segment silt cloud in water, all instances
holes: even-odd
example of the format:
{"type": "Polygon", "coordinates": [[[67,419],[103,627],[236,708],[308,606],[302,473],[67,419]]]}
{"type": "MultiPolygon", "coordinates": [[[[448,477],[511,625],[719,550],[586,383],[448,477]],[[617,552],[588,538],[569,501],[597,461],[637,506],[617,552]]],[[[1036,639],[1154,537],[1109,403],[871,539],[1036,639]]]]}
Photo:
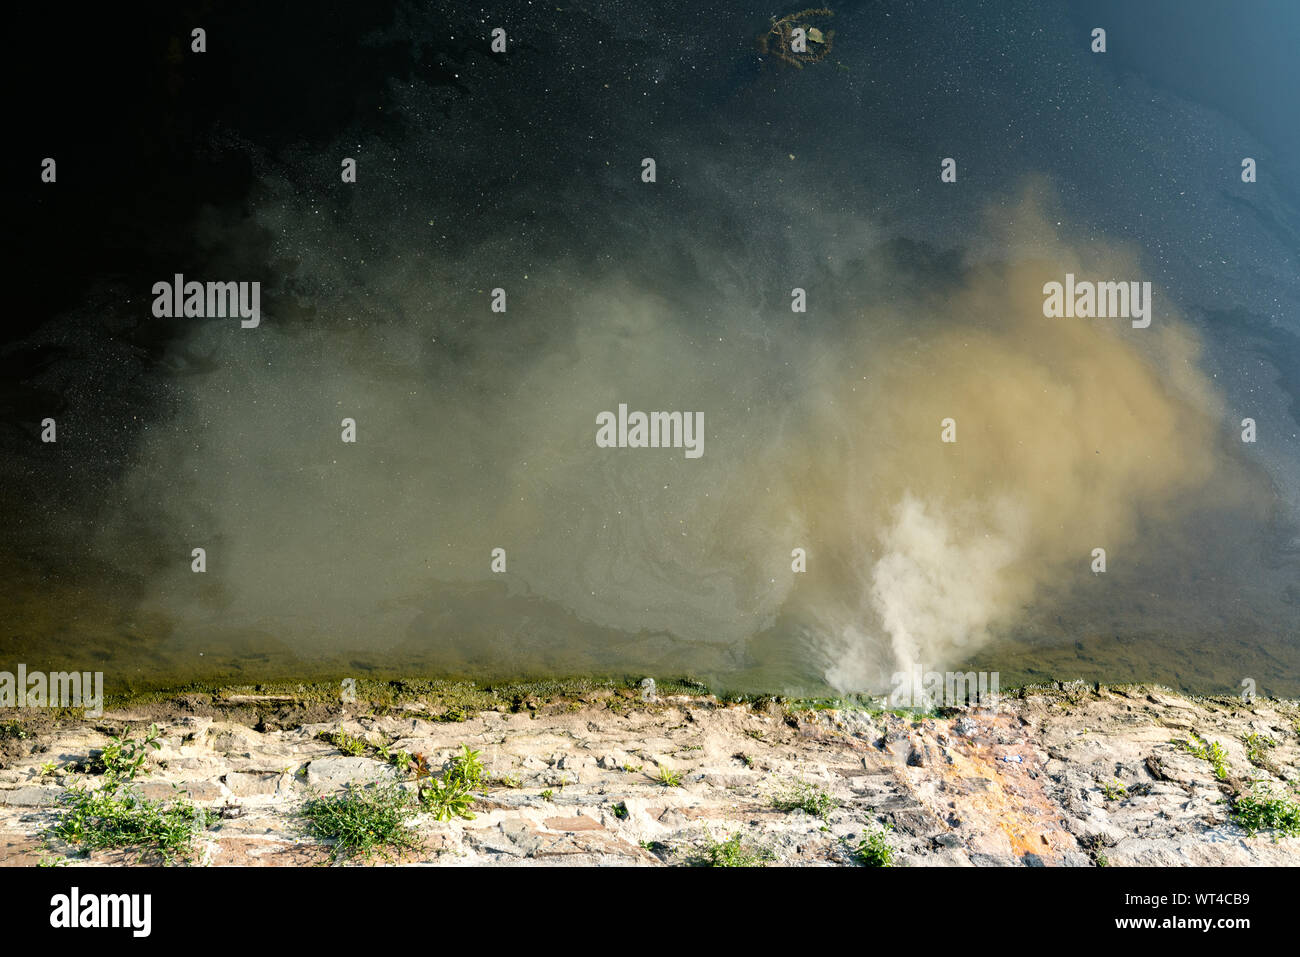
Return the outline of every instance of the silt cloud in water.
{"type": "Polygon", "coordinates": [[[799,671],[842,691],[887,689],[890,673],[915,661],[934,671],[961,663],[1044,593],[1088,576],[1091,549],[1104,546],[1112,562],[1152,562],[1142,528],[1179,538],[1197,508],[1252,508],[1251,486],[1225,450],[1223,412],[1213,385],[1199,370],[1196,335],[1177,317],[1172,293],[1156,287],[1152,327],[1133,330],[1124,319],[1044,319],[1042,285],[1066,274],[1123,280],[1144,278],[1133,250],[1071,247],[1027,197],[989,231],[1002,255],[878,300],[888,275],[847,277],[861,306],[834,305],[836,315],[760,318],[760,296],[719,296],[707,278],[667,299],[643,272],[582,279],[574,268],[536,269],[503,318],[443,293],[452,266],[380,266],[365,292],[382,294],[403,321],[348,323],[368,308],[358,290],[335,290],[320,323],[277,329],[269,294],[257,332],[200,324],[184,347],[222,356],[214,373],[188,380],[178,413],[142,445],[102,544],[115,556],[131,552],[146,530],[161,557],[207,547],[210,569],[200,583],[185,560],[159,560],[144,603],[171,618],[175,643],[190,648],[272,639],[306,658],[363,653],[443,671],[509,674],[670,670],[723,680],[763,666],[768,647],[794,648],[799,671]],[[705,455],[689,460],[680,449],[598,449],[595,416],[623,403],[633,410],[703,412],[705,455]],[[357,420],[358,444],[339,441],[343,417],[357,420]],[[491,573],[492,548],[507,549],[507,574],[491,573]],[[808,572],[791,573],[791,549],[807,549],[808,572]],[[942,419],[956,420],[957,443],[939,442],[942,419]],[[699,302],[708,319],[683,314],[681,302],[699,302]]]}

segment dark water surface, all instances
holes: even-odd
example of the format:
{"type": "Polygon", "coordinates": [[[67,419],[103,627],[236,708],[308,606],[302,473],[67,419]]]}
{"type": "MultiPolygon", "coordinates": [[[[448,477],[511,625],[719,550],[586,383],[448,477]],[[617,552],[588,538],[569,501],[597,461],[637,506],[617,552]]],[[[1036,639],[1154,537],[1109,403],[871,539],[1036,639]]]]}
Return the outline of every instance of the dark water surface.
{"type": "Polygon", "coordinates": [[[831,50],[799,69],[774,54],[773,11],[736,3],[512,3],[484,14],[441,3],[324,3],[288,9],[161,5],[75,31],[40,13],[16,27],[36,51],[55,34],[64,52],[58,82],[32,84],[30,64],[11,63],[22,165],[13,175],[12,258],[21,287],[0,353],[0,668],[103,670],[109,687],[338,675],[693,675],[737,691],[881,691],[906,664],[999,671],[1004,685],[1047,677],[1156,681],[1195,691],[1300,694],[1300,239],[1294,58],[1300,15],[1291,3],[1261,4],[1231,18],[1215,3],[855,3],[789,20],[822,29],[831,50]],[[1043,318],[1041,285],[1065,275],[1153,282],[1153,324],[1043,318]],[[151,287],[180,273],[197,280],[261,282],[263,322],[153,316],[151,287]],[[633,410],[703,412],[705,450],[598,448],[595,416],[622,404],[633,410]],[[42,185],[32,171],[41,156],[58,158],[58,183],[42,185]],[[1089,52],[1091,27],[1108,28],[1108,53],[1089,52]],[[208,30],[208,53],[189,51],[193,26],[208,30]],[[487,48],[494,26],[508,31],[505,55],[487,48]],[[340,182],[342,158],[357,159],[357,183],[340,182]],[[940,420],[952,416],[959,441],[940,443],[940,420]],[[1258,161],[1258,182],[1241,182],[1242,157],[1258,161]],[[957,159],[957,183],[940,182],[943,158],[957,159]],[[1258,442],[1239,441],[1244,417],[1257,421],[1258,442]],[[57,420],[58,443],[40,442],[45,417],[57,420]],[[356,419],[357,443],[339,441],[344,417],[356,419]],[[793,288],[807,290],[808,312],[790,311],[793,288]],[[191,571],[192,548],[206,548],[207,572],[191,571]],[[1104,576],[1090,568],[1095,547],[1108,550],[1104,576]]]}

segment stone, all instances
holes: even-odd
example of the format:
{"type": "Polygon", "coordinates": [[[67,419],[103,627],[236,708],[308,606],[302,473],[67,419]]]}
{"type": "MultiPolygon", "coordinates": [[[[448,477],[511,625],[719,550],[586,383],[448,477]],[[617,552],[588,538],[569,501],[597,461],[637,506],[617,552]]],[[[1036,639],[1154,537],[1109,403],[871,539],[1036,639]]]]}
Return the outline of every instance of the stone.
{"type": "Polygon", "coordinates": [[[640,763],[633,761],[624,751],[613,751],[605,754],[600,757],[597,763],[600,768],[608,770],[621,770],[625,767],[640,763]]]}
{"type": "Polygon", "coordinates": [[[570,832],[592,830],[604,830],[603,824],[585,815],[578,815],[571,817],[550,817],[543,819],[543,826],[555,830],[570,832]]]}
{"type": "Polygon", "coordinates": [[[224,796],[219,784],[209,781],[195,781],[177,782],[179,789],[170,782],[154,780],[138,780],[132,784],[135,791],[148,800],[169,802],[178,799],[202,802],[216,801],[224,796]]]}
{"type": "Polygon", "coordinates": [[[253,730],[241,725],[227,723],[219,724],[214,723],[208,730],[208,738],[214,751],[226,754],[237,753],[246,755],[262,746],[264,736],[253,730]]]}
{"type": "Polygon", "coordinates": [[[362,785],[371,783],[397,780],[399,776],[395,768],[364,757],[341,756],[317,758],[308,763],[306,781],[309,787],[317,789],[337,789],[352,783],[362,785]]]}
{"type": "MultiPolygon", "coordinates": [[[[742,705],[724,707],[692,696],[675,696],[661,709],[582,713],[548,705],[532,713],[456,723],[427,722],[406,711],[385,718],[349,717],[261,734],[237,723],[156,715],[171,740],[165,764],[151,760],[133,786],[153,798],[171,800],[176,784],[223,817],[205,837],[202,859],[211,864],[310,864],[331,861],[335,848],[306,834],[299,812],[307,794],[391,779],[413,796],[416,783],[373,755],[349,756],[315,737],[317,731],[404,735],[389,746],[425,755],[437,774],[463,743],[480,750],[491,775],[519,777],[520,788],[489,786],[474,800],[475,819],[438,822],[423,814],[412,821],[419,845],[402,856],[406,862],[460,864],[645,865],[684,864],[708,833],[718,839],[735,832],[772,851],[778,864],[854,865],[849,848],[875,823],[893,823],[888,838],[900,866],[1092,866],[1098,853],[1124,866],[1300,865],[1300,841],[1245,836],[1222,804],[1226,792],[1207,762],[1170,745],[1169,712],[1227,748],[1234,773],[1248,773],[1241,735],[1261,727],[1287,730],[1292,719],[1283,707],[1263,700],[1248,712],[1170,698],[1168,708],[1134,697],[1098,697],[1085,687],[1067,709],[1054,691],[1008,699],[995,710],[967,711],[919,721],[850,710],[808,714],[791,729],[742,705]],[[843,804],[830,821],[771,807],[772,789],[793,778],[820,782],[843,804]],[[1129,787],[1127,800],[1100,801],[1099,784],[1117,776],[1129,787]],[[655,779],[658,763],[675,768],[690,787],[670,788],[655,779]],[[1022,765],[998,759],[1024,754],[1022,765]]],[[[60,753],[82,763],[106,742],[91,724],[68,723],[33,733],[0,775],[0,862],[23,863],[52,818],[49,808],[67,786],[102,787],[103,775],[40,773],[60,753]]],[[[1270,754],[1281,768],[1300,766],[1300,747],[1293,736],[1277,731],[1270,754]]],[[[138,854],[105,850],[91,855],[91,863],[134,864],[138,854]]],[[[131,714],[112,720],[142,722],[155,718],[131,714]]]]}
{"type": "Polygon", "coordinates": [[[25,807],[40,807],[56,805],[62,789],[53,787],[27,786],[8,790],[0,791],[0,803],[10,806],[25,807]]]}
{"type": "Polygon", "coordinates": [[[222,780],[233,796],[242,797],[273,795],[278,791],[280,782],[282,776],[278,773],[248,773],[232,771],[223,776],[222,780]]]}

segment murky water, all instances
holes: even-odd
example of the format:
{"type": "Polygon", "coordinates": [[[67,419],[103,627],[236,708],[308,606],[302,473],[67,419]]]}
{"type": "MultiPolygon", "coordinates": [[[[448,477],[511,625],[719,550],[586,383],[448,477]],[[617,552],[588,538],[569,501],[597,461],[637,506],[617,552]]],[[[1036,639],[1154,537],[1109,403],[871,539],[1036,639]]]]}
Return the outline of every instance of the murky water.
{"type": "Polygon", "coordinates": [[[692,675],[733,691],[885,691],[900,668],[998,670],[1004,686],[1045,677],[1157,681],[1197,691],[1300,694],[1300,563],[1297,559],[1297,196],[1284,175],[1246,186],[1214,156],[1263,155],[1280,134],[1255,107],[1243,133],[1168,63],[1152,74],[1181,108],[1153,102],[1131,70],[1095,60],[1063,7],[975,7],[883,18],[872,4],[834,11],[832,48],[798,68],[772,55],[769,22],[728,6],[707,17],[661,9],[521,11],[512,55],[494,60],[454,12],[376,5],[339,33],[265,21],[247,27],[260,40],[229,55],[225,81],[196,81],[174,62],[141,79],[149,97],[105,133],[154,145],[72,206],[24,206],[35,275],[75,278],[7,341],[0,667],[101,669],[110,688],[345,675],[692,675]],[[1043,318],[1043,286],[1070,275],[1153,282],[1153,322],[1043,318]],[[199,281],[261,281],[262,322],[153,316],[149,289],[179,273],[199,281]],[[598,422],[619,410],[700,416],[699,447],[603,447],[598,422]],[[1132,166],[1168,143],[1212,144],[1195,156],[1132,166]],[[357,183],[340,182],[339,157],[358,158],[357,183]],[[168,203],[168,183],[194,197],[180,213],[168,203]],[[957,156],[957,182],[942,183],[940,159],[957,156]],[[44,417],[58,420],[58,442],[39,441],[44,417]],[[1245,416],[1258,422],[1258,442],[1240,441],[1245,416]],[[87,203],[111,227],[81,226],[87,203]],[[320,107],[303,110],[301,92],[318,87],[320,107]]]}

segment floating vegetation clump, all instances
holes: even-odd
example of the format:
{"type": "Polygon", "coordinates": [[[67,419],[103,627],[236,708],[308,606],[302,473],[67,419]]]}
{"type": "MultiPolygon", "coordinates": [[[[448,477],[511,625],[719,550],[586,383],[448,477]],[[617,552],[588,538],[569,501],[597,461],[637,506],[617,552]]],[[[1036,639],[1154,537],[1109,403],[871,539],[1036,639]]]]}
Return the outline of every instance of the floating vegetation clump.
{"type": "Polygon", "coordinates": [[[826,22],[835,14],[828,8],[810,8],[773,20],[769,31],[758,39],[760,51],[801,70],[805,65],[819,62],[831,54],[834,32],[826,27],[826,22]]]}

